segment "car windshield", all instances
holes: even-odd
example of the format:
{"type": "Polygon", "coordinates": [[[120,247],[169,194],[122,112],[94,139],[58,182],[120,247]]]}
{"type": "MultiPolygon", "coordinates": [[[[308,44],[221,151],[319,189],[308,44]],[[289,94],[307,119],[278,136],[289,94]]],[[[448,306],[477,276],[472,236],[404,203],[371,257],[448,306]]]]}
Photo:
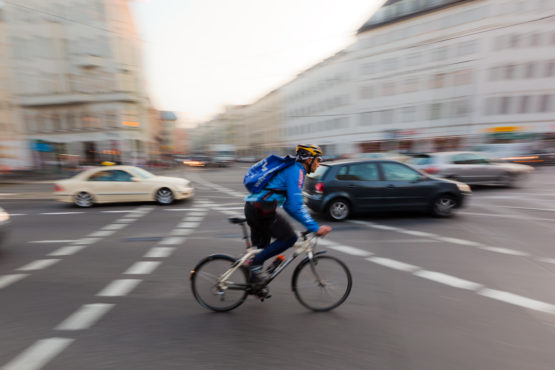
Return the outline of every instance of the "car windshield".
{"type": "Polygon", "coordinates": [[[328,171],[329,167],[325,165],[320,165],[315,172],[309,174],[306,176],[312,179],[319,179],[328,171]]]}
{"type": "Polygon", "coordinates": [[[141,168],[132,168],[131,171],[135,175],[141,178],[146,179],[156,177],[153,174],[141,168]]]}

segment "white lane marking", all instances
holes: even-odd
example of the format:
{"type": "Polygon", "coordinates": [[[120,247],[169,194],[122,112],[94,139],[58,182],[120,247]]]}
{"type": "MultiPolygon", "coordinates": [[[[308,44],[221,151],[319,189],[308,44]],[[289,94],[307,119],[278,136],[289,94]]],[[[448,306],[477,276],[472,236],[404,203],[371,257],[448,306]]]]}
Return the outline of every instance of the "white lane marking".
{"type": "Polygon", "coordinates": [[[130,213],[135,211],[132,210],[115,210],[111,211],[101,211],[101,213],[130,213]]]}
{"type": "Polygon", "coordinates": [[[27,243],[69,243],[77,241],[75,240],[41,240],[37,241],[30,241],[27,243]]]}
{"type": "Polygon", "coordinates": [[[153,272],[161,263],[160,261],[139,261],[135,263],[128,269],[123,273],[127,275],[132,275],[149,274],[153,272]]]}
{"type": "Polygon", "coordinates": [[[193,222],[185,221],[187,222],[183,222],[176,227],[183,228],[194,228],[198,227],[200,223],[198,222],[193,222]]]}
{"type": "Polygon", "coordinates": [[[185,240],[185,238],[183,237],[169,237],[165,238],[160,242],[157,244],[164,245],[174,245],[183,243],[185,240]]]}
{"type": "Polygon", "coordinates": [[[449,243],[463,245],[468,246],[481,247],[484,245],[483,244],[476,242],[457,238],[438,236],[433,236],[431,233],[430,236],[438,240],[444,241],[449,243]]]}
{"type": "Polygon", "coordinates": [[[175,236],[182,236],[189,235],[195,231],[192,229],[175,229],[171,231],[170,235],[175,236]]]}
{"type": "Polygon", "coordinates": [[[485,288],[477,292],[477,294],[490,298],[512,304],[526,308],[532,309],[538,311],[555,314],[555,305],[532,299],[511,293],[503,291],[485,288]]]}
{"type": "Polygon", "coordinates": [[[28,214],[23,214],[9,213],[9,216],[11,217],[20,216],[24,216],[28,214]]]}
{"type": "Polygon", "coordinates": [[[147,258],[164,258],[169,256],[173,253],[176,248],[172,247],[154,247],[146,253],[144,257],[147,258]]]}
{"type": "Polygon", "coordinates": [[[219,211],[228,210],[241,210],[245,208],[243,207],[216,207],[213,209],[219,211]]]}
{"type": "Polygon", "coordinates": [[[67,215],[78,214],[82,214],[85,212],[48,212],[46,213],[38,213],[41,215],[67,215]]]}
{"type": "Polygon", "coordinates": [[[122,224],[116,224],[118,223],[114,224],[108,225],[102,228],[104,230],[118,230],[123,228],[127,226],[128,225],[122,224]]]}
{"type": "Polygon", "coordinates": [[[388,258],[376,257],[365,258],[369,261],[380,265],[403,271],[412,272],[414,272],[421,269],[420,267],[402,262],[394,260],[388,258]]]}
{"type": "Polygon", "coordinates": [[[464,289],[475,291],[483,287],[483,285],[473,282],[455,277],[447,274],[436,272],[424,270],[420,270],[413,273],[416,276],[444,284],[454,287],[464,289]]]}
{"type": "Polygon", "coordinates": [[[97,293],[97,296],[108,297],[124,296],[128,294],[132,290],[143,280],[139,279],[119,279],[113,281],[107,285],[104,289],[97,293]]]}
{"type": "Polygon", "coordinates": [[[62,247],[48,254],[48,256],[65,256],[72,255],[76,253],[85,248],[87,247],[83,245],[74,245],[72,246],[68,246],[62,247]]]}
{"type": "Polygon", "coordinates": [[[497,205],[494,207],[500,207],[514,209],[530,210],[539,211],[551,212],[555,212],[555,209],[536,208],[526,207],[511,206],[501,205],[497,205]]]}
{"type": "Polygon", "coordinates": [[[183,220],[191,222],[198,222],[202,221],[204,217],[202,216],[188,216],[183,220]]]}
{"type": "Polygon", "coordinates": [[[7,364],[2,367],[2,370],[37,370],[43,367],[72,343],[76,339],[54,337],[54,338],[43,339],[36,342],[31,346],[25,350],[7,364]]]}
{"type": "Polygon", "coordinates": [[[461,211],[457,213],[459,214],[475,216],[497,217],[515,219],[526,220],[547,221],[555,222],[555,219],[533,217],[516,215],[500,214],[481,213],[475,212],[471,212],[461,211]]]}
{"type": "Polygon", "coordinates": [[[80,239],[74,242],[76,244],[92,244],[100,240],[100,238],[82,238],[84,239],[80,239]]]}
{"type": "Polygon", "coordinates": [[[122,219],[117,220],[114,222],[119,223],[130,223],[135,221],[137,220],[133,219],[124,218],[122,219]]]}
{"type": "Polygon", "coordinates": [[[539,258],[538,260],[542,262],[551,263],[551,264],[555,264],[555,259],[551,258],[539,258]]]}
{"type": "Polygon", "coordinates": [[[339,245],[335,246],[330,246],[330,248],[348,254],[356,256],[361,256],[365,257],[373,255],[373,253],[363,250],[349,246],[339,245]]]}
{"type": "Polygon", "coordinates": [[[89,237],[103,237],[111,235],[115,233],[117,231],[115,230],[100,230],[87,235],[89,237]]]}
{"type": "Polygon", "coordinates": [[[31,271],[43,269],[52,265],[60,261],[60,259],[43,259],[41,260],[37,260],[30,263],[22,267],[17,269],[17,270],[22,271],[31,271]]]}
{"type": "Polygon", "coordinates": [[[511,255],[520,256],[530,256],[530,254],[523,252],[515,250],[505,248],[495,247],[483,246],[485,247],[477,247],[480,249],[498,253],[511,255]]]}
{"type": "Polygon", "coordinates": [[[164,209],[164,211],[178,212],[183,211],[188,211],[197,210],[194,208],[176,208],[172,209],[164,209]]]}
{"type": "Polygon", "coordinates": [[[517,256],[530,256],[530,254],[516,250],[511,249],[488,246],[481,243],[457,238],[447,237],[431,233],[421,232],[412,230],[408,230],[394,227],[376,224],[372,222],[353,220],[351,223],[366,225],[373,228],[384,230],[388,230],[405,234],[429,238],[439,241],[460,245],[475,247],[479,249],[491,252],[499,253],[517,256]]]}
{"type": "Polygon", "coordinates": [[[4,288],[28,276],[28,274],[12,274],[8,275],[0,276],[0,289],[4,288]]]}
{"type": "Polygon", "coordinates": [[[423,232],[411,230],[407,230],[399,229],[398,231],[404,234],[420,237],[427,238],[433,237],[435,235],[425,232],[423,232]]]}
{"type": "Polygon", "coordinates": [[[97,303],[93,304],[88,304],[84,305],[77,311],[67,318],[54,329],[56,330],[81,330],[90,328],[96,322],[105,314],[116,305],[114,304],[97,303]]]}

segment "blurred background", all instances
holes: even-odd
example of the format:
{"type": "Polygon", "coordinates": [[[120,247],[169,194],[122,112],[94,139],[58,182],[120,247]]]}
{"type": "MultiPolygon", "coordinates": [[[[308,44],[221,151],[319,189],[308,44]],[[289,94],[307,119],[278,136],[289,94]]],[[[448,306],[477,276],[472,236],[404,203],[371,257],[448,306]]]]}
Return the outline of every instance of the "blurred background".
{"type": "MultiPolygon", "coordinates": [[[[424,1],[395,0],[368,2],[369,19],[349,27],[356,30],[346,46],[292,76],[282,76],[284,84],[264,86],[261,96],[241,104],[216,104],[204,119],[192,119],[194,108],[188,113],[186,103],[172,110],[157,97],[154,105],[146,88],[142,49],[145,43],[138,30],[145,12],[157,2],[128,2],[123,0],[67,1],[21,1],[0,1],[0,168],[3,175],[56,171],[61,174],[106,161],[144,166],[172,164],[192,154],[227,156],[227,160],[253,161],[271,153],[288,153],[298,143],[308,142],[320,144],[330,158],[385,151],[422,152],[468,149],[490,152],[497,157],[522,156],[543,164],[553,161],[555,134],[555,33],[551,13],[555,8],[554,1],[460,1],[446,0],[424,1]]],[[[180,47],[180,34],[174,34],[175,40],[164,45],[168,48],[180,47]]],[[[185,80],[179,82],[181,89],[198,90],[185,80]]],[[[273,65],[265,65],[267,74],[275,73],[273,65]]],[[[223,55],[217,63],[228,64],[223,55]]],[[[223,79],[220,87],[231,88],[223,79]]]]}

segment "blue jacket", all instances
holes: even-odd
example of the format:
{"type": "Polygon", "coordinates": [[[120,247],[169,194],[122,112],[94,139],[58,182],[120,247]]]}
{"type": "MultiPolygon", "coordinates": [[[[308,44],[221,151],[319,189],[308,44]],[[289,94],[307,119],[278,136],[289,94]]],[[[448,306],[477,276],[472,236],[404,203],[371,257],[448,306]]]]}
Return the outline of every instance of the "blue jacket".
{"type": "MultiPolygon", "coordinates": [[[[278,172],[264,188],[270,189],[285,190],[286,194],[273,193],[264,200],[271,201],[277,201],[279,206],[282,206],[288,214],[312,232],[316,232],[319,228],[318,224],[311,216],[303,202],[302,190],[306,173],[304,166],[298,162],[278,172]]],[[[248,195],[244,200],[252,202],[259,201],[270,191],[266,190],[260,192],[248,195]]]]}

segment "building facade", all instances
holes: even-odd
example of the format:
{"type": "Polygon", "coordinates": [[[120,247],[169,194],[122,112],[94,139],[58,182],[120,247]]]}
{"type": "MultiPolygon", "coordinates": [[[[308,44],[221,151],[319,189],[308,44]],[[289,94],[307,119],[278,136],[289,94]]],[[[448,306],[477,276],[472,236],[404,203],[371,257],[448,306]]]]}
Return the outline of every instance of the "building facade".
{"type": "Polygon", "coordinates": [[[75,163],[97,164],[104,160],[128,163],[139,163],[147,157],[153,138],[149,136],[150,113],[141,72],[140,43],[126,0],[71,0],[53,3],[44,1],[22,0],[17,2],[7,2],[4,6],[4,20],[10,51],[9,69],[13,79],[12,90],[19,113],[19,125],[32,151],[33,159],[30,165],[39,166],[62,162],[68,158],[75,163]]]}
{"type": "MultiPolygon", "coordinates": [[[[555,0],[389,0],[358,30],[356,41],[347,48],[303,72],[290,82],[276,89],[283,115],[280,124],[282,148],[290,148],[301,142],[320,143],[328,155],[351,155],[355,153],[390,150],[429,151],[458,149],[502,137],[509,140],[532,135],[543,135],[555,132],[555,31],[553,25],[555,0]]],[[[252,123],[247,135],[253,135],[261,124],[255,117],[262,105],[262,100],[249,106],[246,120],[252,123]]]]}

